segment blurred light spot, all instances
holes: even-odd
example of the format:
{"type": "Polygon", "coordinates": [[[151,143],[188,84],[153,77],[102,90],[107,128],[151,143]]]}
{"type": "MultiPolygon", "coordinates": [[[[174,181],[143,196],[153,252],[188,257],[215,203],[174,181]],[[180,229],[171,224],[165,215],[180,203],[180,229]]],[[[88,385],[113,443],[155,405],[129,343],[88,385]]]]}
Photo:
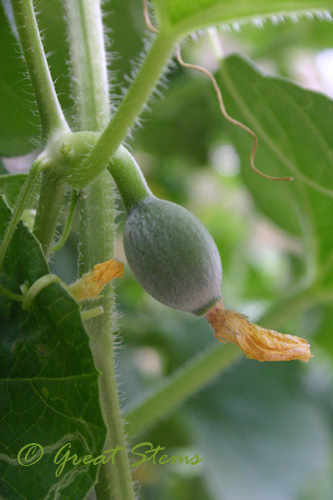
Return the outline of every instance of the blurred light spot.
{"type": "Polygon", "coordinates": [[[36,210],[32,209],[25,209],[22,214],[21,218],[27,225],[32,232],[33,230],[33,228],[36,214],[36,210]]]}
{"type": "Polygon", "coordinates": [[[134,363],[138,369],[146,375],[151,376],[158,376],[162,374],[162,364],[160,356],[156,350],[152,348],[147,347],[143,348],[139,348],[135,349],[134,356],[134,363]]]}
{"type": "Polygon", "coordinates": [[[150,174],[155,169],[157,161],[158,161],[154,155],[143,151],[136,151],[134,154],[136,160],[140,166],[142,172],[146,175],[150,174]]]}
{"type": "Polygon", "coordinates": [[[242,311],[242,315],[243,314],[248,317],[251,321],[255,322],[260,320],[260,319],[266,311],[269,304],[264,301],[248,301],[244,303],[240,302],[237,306],[237,310],[242,311]]]}
{"type": "Polygon", "coordinates": [[[205,458],[198,450],[191,447],[176,447],[168,450],[168,455],[171,459],[172,455],[176,457],[181,456],[184,460],[184,457],[188,457],[188,464],[186,459],[181,463],[177,459],[174,464],[170,464],[172,472],[182,477],[186,478],[190,478],[201,475],[204,469],[205,465],[204,460],[198,463],[196,463],[199,459],[205,458]],[[192,464],[189,460],[194,459],[192,464]],[[191,466],[189,465],[195,465],[195,467],[191,466]],[[195,457],[199,457],[196,459],[195,457]]]}
{"type": "Polygon", "coordinates": [[[290,278],[290,262],[287,253],[291,253],[295,255],[299,255],[301,249],[299,241],[291,237],[265,221],[259,221],[254,229],[252,233],[252,239],[250,248],[251,262],[256,269],[270,279],[272,288],[279,288],[288,286],[290,278]]]}
{"type": "Polygon", "coordinates": [[[323,14],[325,20],[331,22],[333,21],[333,18],[330,12],[328,11],[324,11],[323,14]]]}
{"type": "Polygon", "coordinates": [[[289,16],[289,17],[293,23],[297,23],[299,22],[299,18],[297,14],[295,13],[291,13],[289,16]]]}
{"type": "Polygon", "coordinates": [[[278,25],[280,21],[278,16],[274,15],[272,15],[271,18],[270,18],[273,25],[273,26],[277,26],[278,25]]]}
{"type": "Polygon", "coordinates": [[[315,14],[317,18],[318,19],[322,21],[323,20],[325,20],[325,17],[324,12],[320,11],[317,11],[315,14]]]}
{"type": "Polygon", "coordinates": [[[239,32],[241,31],[241,27],[240,23],[236,22],[234,22],[233,24],[232,22],[232,27],[234,31],[239,32]]]}
{"type": "Polygon", "coordinates": [[[316,66],[321,78],[323,86],[325,90],[328,94],[333,95],[333,49],[327,49],[318,53],[315,60],[316,66]]]}
{"type": "Polygon", "coordinates": [[[239,173],[240,169],[240,162],[239,157],[235,149],[232,145],[220,145],[212,151],[210,160],[213,167],[217,172],[227,177],[235,176],[239,173]]]}
{"type": "Polygon", "coordinates": [[[295,49],[295,51],[289,51],[289,69],[291,77],[307,87],[312,90],[320,92],[325,92],[323,82],[318,68],[316,62],[316,55],[312,51],[295,49]]]}
{"type": "Polygon", "coordinates": [[[264,26],[264,22],[266,21],[262,18],[254,18],[252,21],[253,26],[259,28],[263,28],[264,26]]]}
{"type": "Polygon", "coordinates": [[[272,76],[279,76],[279,70],[278,66],[274,60],[267,58],[261,58],[256,60],[256,63],[259,69],[265,73],[272,76]]]}
{"type": "Polygon", "coordinates": [[[222,60],[224,56],[222,45],[218,31],[215,27],[212,27],[208,29],[208,33],[210,42],[213,48],[213,50],[217,60],[222,60]]]}
{"type": "Polygon", "coordinates": [[[32,152],[22,156],[10,157],[1,157],[1,162],[2,160],[3,165],[10,174],[23,173],[27,172],[30,168],[37,156],[37,152],[32,152]]]}

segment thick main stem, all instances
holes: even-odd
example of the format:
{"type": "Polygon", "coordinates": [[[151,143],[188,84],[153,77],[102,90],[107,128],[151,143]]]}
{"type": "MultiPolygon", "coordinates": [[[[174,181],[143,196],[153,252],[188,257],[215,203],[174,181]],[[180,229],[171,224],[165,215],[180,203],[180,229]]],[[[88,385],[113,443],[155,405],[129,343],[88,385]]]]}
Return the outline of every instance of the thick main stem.
{"type": "MultiPolygon", "coordinates": [[[[121,500],[130,500],[134,499],[130,470],[117,390],[114,362],[113,331],[114,306],[113,295],[113,287],[110,283],[103,291],[103,298],[99,299],[97,304],[103,307],[104,313],[86,324],[91,340],[91,346],[96,366],[101,375],[99,380],[101,404],[104,418],[108,431],[105,449],[110,449],[120,445],[121,451],[115,455],[115,465],[109,462],[101,467],[96,491],[98,500],[107,500],[114,498],[121,500]]],[[[98,177],[81,198],[79,202],[80,228],[80,275],[91,270],[96,263],[103,262],[109,259],[113,253],[114,238],[113,213],[113,185],[111,176],[106,172],[98,177]]]]}
{"type": "Polygon", "coordinates": [[[16,26],[18,33],[21,46],[36,99],[41,122],[43,138],[45,142],[49,138],[52,133],[60,130],[67,131],[68,127],[58,100],[48,66],[36,20],[32,0],[11,0],[16,26]]]}
{"type": "Polygon", "coordinates": [[[68,37],[70,49],[70,59],[73,76],[73,90],[75,101],[75,114],[80,130],[100,131],[104,129],[110,118],[110,108],[106,57],[105,53],[103,27],[99,0],[65,0],[65,5],[68,24],[68,37]]]}
{"type": "MultiPolygon", "coordinates": [[[[77,126],[81,130],[100,131],[108,124],[110,109],[102,19],[99,0],[66,0],[66,7],[70,47],[77,126]]],[[[114,362],[113,330],[114,304],[113,285],[109,284],[103,291],[103,296],[96,304],[103,307],[105,313],[87,322],[87,328],[91,341],[91,346],[96,366],[100,373],[99,384],[102,410],[107,429],[106,450],[120,446],[120,450],[115,456],[115,466],[111,461],[101,466],[96,489],[97,500],[134,500],[134,494],[117,390],[114,362]]],[[[106,261],[113,256],[114,236],[113,183],[108,171],[101,173],[79,197],[80,233],[80,252],[79,273],[83,274],[91,270],[95,264],[106,261]]]]}

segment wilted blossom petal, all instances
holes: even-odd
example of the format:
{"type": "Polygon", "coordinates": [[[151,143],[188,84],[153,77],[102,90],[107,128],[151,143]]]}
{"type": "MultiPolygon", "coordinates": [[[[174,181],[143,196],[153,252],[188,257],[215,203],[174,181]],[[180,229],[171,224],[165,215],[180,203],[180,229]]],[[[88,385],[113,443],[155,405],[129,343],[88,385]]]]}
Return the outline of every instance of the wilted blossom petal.
{"type": "Polygon", "coordinates": [[[254,359],[261,361],[287,361],[297,359],[307,362],[312,357],[309,345],[305,339],[295,336],[280,333],[273,330],[265,329],[248,321],[246,317],[231,310],[224,309],[222,302],[220,300],[206,315],[207,320],[211,326],[217,339],[222,342],[230,342],[239,346],[245,354],[247,358],[254,359]]]}
{"type": "Polygon", "coordinates": [[[111,259],[106,262],[95,265],[92,271],[83,275],[81,279],[68,287],[69,292],[77,301],[81,301],[98,297],[98,295],[106,284],[113,279],[120,277],[121,278],[123,277],[124,267],[122,263],[113,259],[111,259]]]}

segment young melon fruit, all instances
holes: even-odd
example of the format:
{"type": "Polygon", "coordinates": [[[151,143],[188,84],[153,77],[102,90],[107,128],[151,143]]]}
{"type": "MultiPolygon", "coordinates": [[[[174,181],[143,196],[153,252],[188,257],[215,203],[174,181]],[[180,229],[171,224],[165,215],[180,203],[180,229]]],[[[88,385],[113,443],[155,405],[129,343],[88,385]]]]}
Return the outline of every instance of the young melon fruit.
{"type": "Polygon", "coordinates": [[[134,275],[143,288],[154,298],[170,307],[200,315],[205,314],[221,297],[222,266],[218,250],[212,237],[203,225],[187,210],[171,202],[160,200],[153,196],[149,196],[135,205],[129,213],[124,232],[124,246],[126,257],[134,275]]]}

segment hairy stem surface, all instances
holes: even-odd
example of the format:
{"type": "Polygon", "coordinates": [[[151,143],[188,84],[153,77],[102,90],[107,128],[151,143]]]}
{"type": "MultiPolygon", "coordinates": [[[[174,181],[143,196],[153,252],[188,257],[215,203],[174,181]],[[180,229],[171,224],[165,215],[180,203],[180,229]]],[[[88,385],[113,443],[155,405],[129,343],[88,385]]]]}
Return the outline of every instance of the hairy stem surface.
{"type": "Polygon", "coordinates": [[[9,245],[12,238],[15,230],[25,208],[30,196],[38,176],[42,168],[42,164],[36,160],[32,166],[25,182],[16,201],[12,217],[8,225],[1,244],[0,249],[0,270],[4,259],[9,245]]]}
{"type": "MultiPolygon", "coordinates": [[[[20,42],[35,96],[40,117],[44,145],[53,136],[60,133],[70,131],[58,100],[47,62],[38,27],[32,0],[11,0],[15,22],[20,42]]],[[[44,173],[41,189],[41,195],[38,206],[34,229],[35,235],[39,238],[45,252],[47,254],[54,235],[64,191],[63,185],[59,179],[53,179],[51,183],[49,175],[44,173]]]]}
{"type": "Polygon", "coordinates": [[[154,40],[152,45],[146,57],[125,97],[111,120],[98,141],[88,156],[83,165],[91,176],[92,171],[96,175],[104,169],[108,161],[116,152],[118,148],[125,139],[131,128],[137,119],[163,72],[172,54],[175,41],[169,36],[162,36],[158,35],[154,40]]]}
{"type": "Polygon", "coordinates": [[[67,131],[68,127],[58,100],[50,73],[43,47],[34,11],[32,0],[11,0],[15,21],[23,53],[36,99],[41,122],[43,138],[45,142],[49,138],[52,133],[60,130],[67,131]]]}
{"type": "MultiPolygon", "coordinates": [[[[106,69],[106,59],[103,34],[102,18],[99,0],[67,0],[65,4],[68,23],[72,71],[74,76],[73,85],[77,125],[80,130],[100,131],[108,124],[110,110],[108,85],[106,69]]],[[[135,500],[117,390],[114,362],[113,328],[114,308],[114,296],[113,287],[110,283],[103,291],[103,296],[95,305],[102,306],[105,313],[86,322],[91,341],[91,346],[96,366],[100,373],[99,385],[102,411],[107,428],[107,437],[104,450],[120,447],[120,451],[115,456],[115,466],[111,462],[102,465],[99,472],[98,483],[95,489],[98,500],[116,499],[121,500],[135,500]]],[[[113,182],[108,172],[104,170],[79,196],[80,236],[80,251],[79,274],[81,275],[91,270],[95,264],[106,261],[113,256],[114,238],[113,182]]]]}
{"type": "Polygon", "coordinates": [[[60,177],[46,170],[43,175],[40,195],[36,215],[34,226],[33,230],[34,234],[41,244],[44,253],[47,259],[49,255],[52,245],[62,204],[65,191],[65,186],[60,177]]]}

